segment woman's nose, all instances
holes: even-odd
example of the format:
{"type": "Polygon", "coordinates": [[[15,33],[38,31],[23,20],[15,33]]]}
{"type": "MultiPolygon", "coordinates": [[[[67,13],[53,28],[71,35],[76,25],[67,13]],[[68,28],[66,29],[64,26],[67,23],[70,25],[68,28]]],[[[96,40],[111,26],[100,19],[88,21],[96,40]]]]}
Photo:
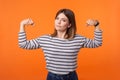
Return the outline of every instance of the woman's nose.
{"type": "Polygon", "coordinates": [[[61,22],[61,20],[58,20],[57,23],[60,24],[61,22]]]}

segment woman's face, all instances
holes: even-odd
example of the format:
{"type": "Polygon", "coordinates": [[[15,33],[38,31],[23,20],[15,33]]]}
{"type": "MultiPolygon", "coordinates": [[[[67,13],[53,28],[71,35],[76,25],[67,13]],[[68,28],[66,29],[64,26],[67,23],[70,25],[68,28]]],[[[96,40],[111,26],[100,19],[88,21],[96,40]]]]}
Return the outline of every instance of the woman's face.
{"type": "Polygon", "coordinates": [[[55,22],[55,29],[58,31],[64,32],[65,31],[71,26],[69,23],[69,22],[68,18],[63,14],[65,13],[61,13],[56,17],[55,22]]]}

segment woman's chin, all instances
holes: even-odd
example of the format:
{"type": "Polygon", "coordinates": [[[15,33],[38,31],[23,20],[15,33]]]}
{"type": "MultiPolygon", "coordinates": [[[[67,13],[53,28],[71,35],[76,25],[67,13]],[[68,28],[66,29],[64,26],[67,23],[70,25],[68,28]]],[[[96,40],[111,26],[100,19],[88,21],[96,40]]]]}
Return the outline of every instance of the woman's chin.
{"type": "Polygon", "coordinates": [[[54,29],[58,30],[56,31],[60,31],[62,30],[58,27],[54,29]]]}

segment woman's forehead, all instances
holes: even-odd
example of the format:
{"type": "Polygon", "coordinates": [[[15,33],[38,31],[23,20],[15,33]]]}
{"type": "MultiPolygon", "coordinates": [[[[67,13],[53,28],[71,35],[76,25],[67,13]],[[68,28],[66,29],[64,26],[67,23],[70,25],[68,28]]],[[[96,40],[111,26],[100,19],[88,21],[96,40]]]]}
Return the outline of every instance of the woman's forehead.
{"type": "Polygon", "coordinates": [[[66,15],[64,13],[60,13],[60,15],[59,13],[57,17],[64,18],[64,19],[68,19],[66,15]]]}

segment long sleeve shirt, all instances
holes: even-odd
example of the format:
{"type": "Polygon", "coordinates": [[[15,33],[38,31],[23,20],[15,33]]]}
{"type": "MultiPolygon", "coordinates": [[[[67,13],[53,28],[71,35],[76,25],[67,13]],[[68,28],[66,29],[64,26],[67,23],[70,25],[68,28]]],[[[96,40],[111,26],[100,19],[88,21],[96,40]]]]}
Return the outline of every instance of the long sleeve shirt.
{"type": "Polygon", "coordinates": [[[28,40],[27,41],[26,34],[25,32],[19,32],[18,41],[19,41],[19,45],[21,48],[28,49],[33,49],[42,48],[42,50],[43,50],[46,61],[46,67],[50,73],[51,72],[57,74],[67,74],[72,71],[76,70],[77,66],[77,58],[78,52],[79,52],[81,48],[94,48],[98,47],[102,45],[102,32],[101,30],[97,31],[98,30],[94,31],[94,38],[92,39],[87,38],[83,36],[76,34],[74,38],[70,40],[66,39],[56,38],[58,37],[52,37],[49,35],[44,35],[34,39],[28,40]]]}

